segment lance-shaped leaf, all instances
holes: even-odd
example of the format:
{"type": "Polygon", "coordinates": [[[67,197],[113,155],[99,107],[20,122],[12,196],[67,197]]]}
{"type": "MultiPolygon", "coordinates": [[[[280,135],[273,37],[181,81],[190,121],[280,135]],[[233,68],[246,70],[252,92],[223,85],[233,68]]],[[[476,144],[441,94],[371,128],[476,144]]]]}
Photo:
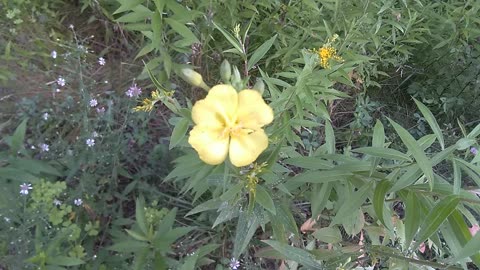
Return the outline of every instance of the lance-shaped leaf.
{"type": "Polygon", "coordinates": [[[445,148],[445,145],[443,136],[442,131],[439,126],[434,116],[430,110],[423,104],[419,101],[414,98],[413,98],[418,108],[419,108],[425,119],[427,121],[438,140],[441,146],[442,150],[446,149],[445,148]]]}
{"type": "Polygon", "coordinates": [[[390,119],[388,119],[400,137],[403,142],[407,147],[410,152],[411,152],[417,163],[420,168],[429,182],[431,189],[433,188],[434,180],[433,171],[431,161],[427,157],[418,143],[409,132],[394,121],[390,119]]]}

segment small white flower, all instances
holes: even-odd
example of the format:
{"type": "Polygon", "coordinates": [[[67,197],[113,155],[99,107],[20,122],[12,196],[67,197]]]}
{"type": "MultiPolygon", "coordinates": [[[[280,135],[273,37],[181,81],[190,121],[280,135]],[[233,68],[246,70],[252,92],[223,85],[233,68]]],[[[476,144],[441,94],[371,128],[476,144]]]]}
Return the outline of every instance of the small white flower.
{"type": "Polygon", "coordinates": [[[57,57],[57,53],[54,49],[51,53],[51,57],[54,59],[58,58],[57,57]]]}
{"type": "Polygon", "coordinates": [[[92,138],[90,138],[86,140],[86,143],[88,147],[93,147],[95,144],[95,140],[92,138]]]}
{"type": "Polygon", "coordinates": [[[56,199],[54,199],[53,204],[56,206],[60,206],[62,203],[60,200],[56,199]]]}
{"type": "Polygon", "coordinates": [[[95,130],[92,134],[93,139],[94,138],[99,137],[99,135],[95,130]]]}
{"type": "Polygon", "coordinates": [[[58,85],[63,87],[64,85],[65,87],[66,82],[64,78],[63,77],[59,77],[56,82],[57,82],[58,85]]]}
{"type": "Polygon", "coordinates": [[[98,114],[102,114],[105,113],[105,107],[100,107],[102,108],[96,108],[96,110],[98,114]]]}
{"type": "Polygon", "coordinates": [[[233,257],[230,261],[229,265],[230,269],[235,270],[237,270],[240,266],[240,262],[234,258],[233,257]]]}
{"type": "Polygon", "coordinates": [[[90,107],[96,107],[98,104],[97,100],[95,99],[91,99],[89,102],[90,107]]]}
{"type": "Polygon", "coordinates": [[[20,185],[20,194],[24,195],[28,195],[29,194],[29,190],[32,190],[33,189],[31,185],[31,184],[22,183],[24,184],[20,185]]]}
{"type": "Polygon", "coordinates": [[[74,25],[72,24],[70,24],[69,27],[69,29],[73,30],[74,29],[74,25]]]}
{"type": "Polygon", "coordinates": [[[11,220],[11,219],[7,217],[4,217],[4,219],[8,224],[11,220]]]}
{"type": "Polygon", "coordinates": [[[77,206],[81,206],[83,204],[83,200],[80,198],[74,200],[74,204],[77,206]]]}
{"type": "Polygon", "coordinates": [[[106,64],[106,60],[102,57],[98,58],[98,64],[102,66],[104,66],[106,64]]]}
{"type": "Polygon", "coordinates": [[[61,90],[57,88],[55,91],[55,92],[59,93],[61,90]]]}
{"type": "Polygon", "coordinates": [[[45,121],[48,120],[49,116],[49,115],[46,111],[42,116],[42,117],[45,121]]]}
{"type": "Polygon", "coordinates": [[[41,143],[39,146],[42,152],[48,152],[49,150],[49,145],[44,143],[41,143]]]}

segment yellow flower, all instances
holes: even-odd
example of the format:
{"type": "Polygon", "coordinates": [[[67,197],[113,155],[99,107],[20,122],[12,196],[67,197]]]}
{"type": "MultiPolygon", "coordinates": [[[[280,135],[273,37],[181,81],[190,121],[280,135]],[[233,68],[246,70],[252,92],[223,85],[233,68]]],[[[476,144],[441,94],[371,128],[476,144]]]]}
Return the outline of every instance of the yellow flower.
{"type": "Polygon", "coordinates": [[[151,92],[151,97],[149,98],[145,98],[142,102],[142,104],[137,106],[132,109],[136,112],[140,111],[149,112],[153,110],[155,104],[160,101],[165,97],[170,97],[173,95],[173,91],[163,91],[161,92],[158,90],[151,92]]]}
{"type": "Polygon", "coordinates": [[[268,138],[262,127],[273,121],[273,111],[264,101],[258,91],[252,90],[244,90],[237,92],[231,85],[218,85],[211,88],[205,99],[197,101],[192,109],[192,116],[195,126],[191,131],[188,141],[193,148],[197,151],[201,160],[210,165],[216,165],[222,163],[226,158],[228,154],[232,164],[238,167],[245,166],[253,162],[268,147],[268,138]]]}
{"type": "Polygon", "coordinates": [[[335,34],[332,38],[327,40],[327,44],[326,42],[321,48],[313,51],[318,54],[320,61],[320,66],[324,68],[325,69],[329,69],[330,67],[330,62],[332,59],[338,61],[344,61],[341,57],[337,55],[337,52],[335,48],[331,45],[338,37],[339,36],[335,34]]]}

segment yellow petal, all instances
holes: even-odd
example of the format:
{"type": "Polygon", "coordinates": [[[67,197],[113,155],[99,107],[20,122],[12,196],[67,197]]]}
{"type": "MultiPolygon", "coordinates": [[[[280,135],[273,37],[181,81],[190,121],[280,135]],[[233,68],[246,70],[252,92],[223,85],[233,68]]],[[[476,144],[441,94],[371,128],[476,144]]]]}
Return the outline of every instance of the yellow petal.
{"type": "Polygon", "coordinates": [[[235,89],[229,85],[218,85],[211,88],[206,98],[195,103],[192,109],[192,118],[195,124],[207,125],[213,127],[225,127],[227,124],[234,123],[236,119],[235,114],[237,109],[238,99],[238,95],[235,89]]]}
{"type": "Polygon", "coordinates": [[[239,167],[248,165],[257,159],[260,154],[268,147],[268,137],[262,129],[256,131],[249,134],[245,132],[242,134],[236,135],[231,137],[229,152],[230,161],[231,161],[233,165],[239,167]]]}
{"type": "Polygon", "coordinates": [[[223,162],[227,157],[229,141],[229,137],[222,134],[223,130],[221,129],[213,129],[207,126],[197,125],[190,131],[190,135],[188,141],[191,146],[196,150],[199,155],[199,158],[206,163],[212,165],[217,165],[223,162]]]}
{"type": "Polygon", "coordinates": [[[244,127],[254,129],[258,129],[265,125],[270,124],[273,120],[273,111],[271,107],[267,105],[258,91],[252,90],[241,90],[238,95],[238,105],[237,118],[239,123],[244,127]]]}

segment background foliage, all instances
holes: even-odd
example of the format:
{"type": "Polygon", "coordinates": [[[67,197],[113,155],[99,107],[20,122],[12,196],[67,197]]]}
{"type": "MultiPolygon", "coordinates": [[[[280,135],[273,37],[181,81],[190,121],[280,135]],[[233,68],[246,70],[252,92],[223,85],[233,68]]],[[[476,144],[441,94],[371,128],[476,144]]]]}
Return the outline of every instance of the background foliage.
{"type": "Polygon", "coordinates": [[[336,0],[268,1],[81,0],[72,1],[1,0],[0,5],[0,62],[0,133],[0,177],[2,193],[0,200],[0,269],[294,269],[473,269],[480,264],[478,235],[480,168],[477,152],[480,127],[478,120],[480,26],[478,1],[382,1],[340,1],[336,0]],[[228,163],[212,167],[202,162],[187,142],[188,130],[193,124],[189,113],[193,102],[206,96],[201,88],[187,84],[190,78],[181,71],[185,68],[195,69],[209,86],[226,82],[238,89],[253,88],[259,90],[275,112],[275,121],[266,128],[270,145],[252,166],[237,169],[228,163]],[[133,108],[157,89],[161,95],[152,112],[133,112],[133,108]],[[330,45],[339,57],[322,67],[319,49],[330,45]],[[28,194],[20,194],[19,185],[32,185],[28,194]],[[134,86],[143,90],[139,96],[127,94],[134,86]]]}

